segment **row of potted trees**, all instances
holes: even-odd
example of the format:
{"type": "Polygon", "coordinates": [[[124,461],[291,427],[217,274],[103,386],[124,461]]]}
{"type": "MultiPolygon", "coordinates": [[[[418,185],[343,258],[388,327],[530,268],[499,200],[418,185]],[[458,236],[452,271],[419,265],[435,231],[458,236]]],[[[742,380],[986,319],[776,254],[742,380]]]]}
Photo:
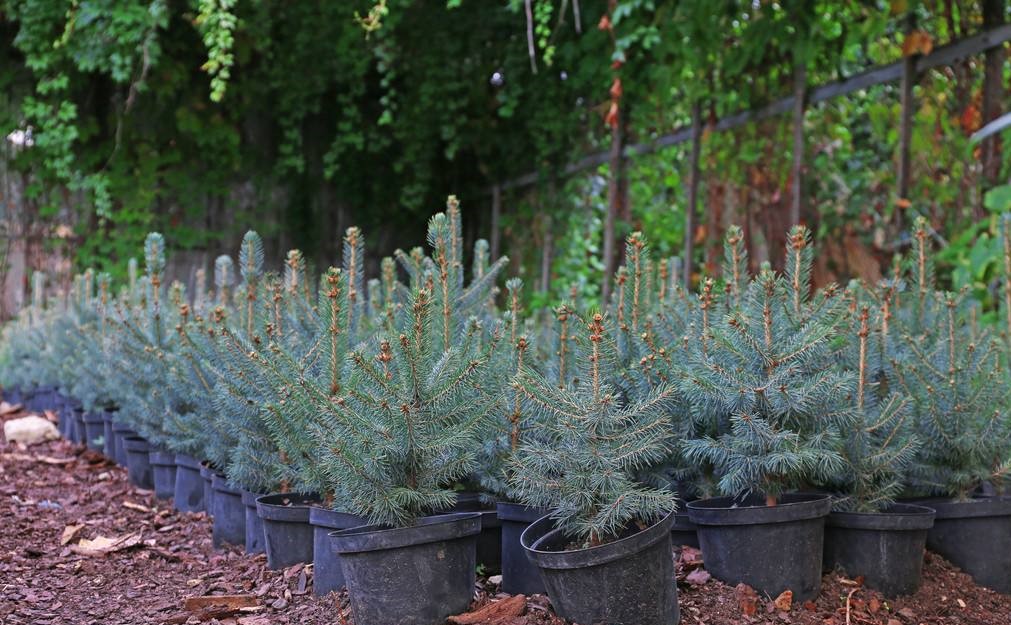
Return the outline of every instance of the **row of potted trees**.
{"type": "Polygon", "coordinates": [[[454,198],[429,222],[427,251],[419,247],[383,260],[379,278],[366,280],[363,235],[353,227],[345,235],[343,262],[315,279],[299,251],[289,253],[280,272],[266,272],[260,237],[248,232],[235,262],[225,255],[216,260],[211,286],[200,270],[192,288],[165,283],[165,244],[157,233],[146,240],[144,271],[132,262],[128,281],[115,292],[107,276],[84,272],[68,293],[45,299],[38,279],[32,305],[5,329],[0,374],[5,389],[60,412],[62,429],[129,467],[131,479],[187,511],[206,510],[213,518],[215,541],[265,551],[272,567],[312,561],[317,593],[347,586],[357,624],[436,623],[468,606],[477,568],[502,572],[505,592],[547,592],[558,614],[574,622],[668,624],[678,620],[672,544],[699,542],[708,571],[730,584],[745,583],[772,597],[790,589],[800,601],[818,595],[822,570],[838,567],[890,595],[912,593],[918,585],[925,543],[998,592],[1011,592],[1011,500],[1000,495],[1011,460],[1007,331],[991,330],[975,302],[936,287],[926,222],[917,222],[910,252],[881,283],[811,289],[813,247],[803,226],[790,231],[781,272],[764,263],[752,274],[739,229],[728,230],[721,276],[702,279],[696,292],[677,282],[676,260],[654,261],[641,233],[630,235],[611,301],[598,311],[576,300],[527,315],[519,278],[496,286],[507,261],[488,259],[488,245],[478,240],[466,272],[459,205],[454,198]]]}

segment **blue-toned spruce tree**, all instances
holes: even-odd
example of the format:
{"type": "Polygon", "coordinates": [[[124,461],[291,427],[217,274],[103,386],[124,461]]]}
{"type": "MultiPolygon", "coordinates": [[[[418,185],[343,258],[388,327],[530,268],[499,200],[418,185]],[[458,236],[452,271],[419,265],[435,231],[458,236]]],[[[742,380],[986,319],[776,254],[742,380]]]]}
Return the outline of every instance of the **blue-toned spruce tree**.
{"type": "Polygon", "coordinates": [[[789,232],[784,273],[779,275],[766,265],[745,285],[741,276],[728,281],[728,297],[740,303],[727,303],[727,314],[713,316],[708,310],[708,295],[704,301],[703,328],[685,364],[679,384],[712,434],[686,442],[685,455],[693,463],[712,465],[720,492],[728,496],[763,495],[767,505],[776,505],[781,495],[790,490],[830,480],[845,466],[838,451],[839,427],[852,421],[849,393],[853,380],[852,374],[838,369],[834,340],[845,327],[846,304],[834,286],[811,296],[810,277],[812,254],[808,231],[799,225],[789,232]]]}
{"type": "Polygon", "coordinates": [[[519,500],[531,506],[550,508],[559,528],[573,541],[589,547],[612,541],[634,526],[645,527],[670,513],[675,508],[675,492],[641,484],[634,474],[644,467],[663,461],[671,450],[673,441],[669,414],[676,404],[677,391],[673,385],[662,385],[643,398],[627,403],[606,377],[618,359],[617,346],[606,330],[604,315],[595,312],[588,320],[566,310],[567,331],[572,333],[570,361],[575,374],[573,384],[548,380],[528,366],[522,367],[512,386],[523,395],[525,413],[534,415],[543,430],[535,437],[524,441],[511,462],[510,484],[519,500]]]}

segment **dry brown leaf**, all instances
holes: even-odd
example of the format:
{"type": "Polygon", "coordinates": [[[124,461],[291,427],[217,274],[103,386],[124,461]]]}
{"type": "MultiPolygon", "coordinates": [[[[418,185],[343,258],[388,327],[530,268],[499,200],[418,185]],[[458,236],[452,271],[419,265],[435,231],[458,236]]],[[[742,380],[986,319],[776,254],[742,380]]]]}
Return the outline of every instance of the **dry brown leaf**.
{"type": "Polygon", "coordinates": [[[141,512],[151,512],[151,509],[145,506],[128,501],[124,501],[122,505],[125,508],[141,512]]]}
{"type": "Polygon", "coordinates": [[[15,413],[19,411],[23,408],[23,405],[19,403],[13,405],[5,401],[0,402],[0,416],[4,416],[15,413]]]}
{"type": "Polygon", "coordinates": [[[697,568],[692,571],[685,577],[685,581],[692,585],[703,585],[711,579],[711,574],[703,568],[697,568]]]}
{"type": "Polygon", "coordinates": [[[73,525],[69,525],[64,528],[61,538],[60,545],[66,545],[73,540],[84,526],[83,524],[77,524],[73,525]]]}
{"type": "Polygon", "coordinates": [[[758,608],[758,596],[756,591],[749,586],[743,583],[739,583],[735,588],[735,592],[742,614],[749,616],[755,616],[758,608]]]}
{"type": "Polygon", "coordinates": [[[98,556],[126,549],[137,545],[141,543],[142,532],[138,531],[130,534],[114,538],[103,536],[99,536],[94,539],[83,539],[76,545],[69,546],[71,551],[80,555],[91,556],[98,556]]]}

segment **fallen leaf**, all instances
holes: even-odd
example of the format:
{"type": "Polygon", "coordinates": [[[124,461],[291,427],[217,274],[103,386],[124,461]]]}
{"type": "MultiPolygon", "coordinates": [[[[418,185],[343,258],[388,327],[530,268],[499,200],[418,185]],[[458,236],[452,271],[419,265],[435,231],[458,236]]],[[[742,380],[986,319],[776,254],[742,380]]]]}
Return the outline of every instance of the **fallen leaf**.
{"type": "Polygon", "coordinates": [[[685,579],[690,585],[703,585],[711,579],[711,574],[703,568],[696,568],[687,575],[685,579]]]}
{"type": "Polygon", "coordinates": [[[520,594],[495,602],[490,603],[475,611],[448,617],[448,622],[454,625],[504,625],[514,618],[524,614],[527,606],[527,600],[525,596],[520,594]]]}
{"type": "Polygon", "coordinates": [[[792,607],[793,594],[792,590],[787,589],[780,594],[774,601],[774,605],[777,610],[785,612],[789,612],[792,607]]]}
{"type": "Polygon", "coordinates": [[[92,540],[87,539],[83,539],[76,545],[69,546],[71,551],[80,555],[91,556],[103,555],[122,550],[138,545],[141,541],[142,532],[140,531],[115,538],[99,536],[92,540]]]}
{"type": "Polygon", "coordinates": [[[5,416],[20,411],[24,407],[20,403],[12,405],[5,401],[0,404],[0,416],[5,416]]]}
{"type": "Polygon", "coordinates": [[[741,612],[746,616],[753,616],[757,613],[758,605],[758,596],[756,591],[749,586],[743,583],[739,583],[735,588],[735,592],[741,612]]]}
{"type": "Polygon", "coordinates": [[[900,609],[897,613],[902,616],[909,620],[915,620],[916,616],[914,611],[907,607],[900,609]]]}
{"type": "Polygon", "coordinates": [[[62,545],[66,545],[73,540],[84,526],[83,524],[67,525],[62,534],[60,544],[62,545]]]}
{"type": "Polygon", "coordinates": [[[967,605],[960,597],[956,600],[960,608],[964,609],[968,606],[967,605]]]}
{"type": "Polygon", "coordinates": [[[145,506],[128,501],[124,501],[121,505],[125,508],[141,512],[151,512],[151,509],[145,506]]]}

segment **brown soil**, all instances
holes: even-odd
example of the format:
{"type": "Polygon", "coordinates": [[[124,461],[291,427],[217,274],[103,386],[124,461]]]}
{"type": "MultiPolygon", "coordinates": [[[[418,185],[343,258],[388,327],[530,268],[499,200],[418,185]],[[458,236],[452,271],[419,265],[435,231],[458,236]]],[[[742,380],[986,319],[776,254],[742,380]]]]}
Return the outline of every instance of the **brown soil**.
{"type": "MultiPolygon", "coordinates": [[[[268,571],[263,556],[248,557],[237,549],[215,550],[211,543],[210,522],[204,514],[179,514],[148,492],[131,487],[124,471],[95,454],[62,440],[26,448],[0,441],[0,625],[96,625],[173,623],[237,625],[338,625],[352,622],[345,594],[312,597],[312,568],[299,565],[283,571],[268,571]],[[78,545],[80,539],[121,538],[140,531],[140,541],[131,547],[103,555],[84,555],[78,545]],[[219,605],[186,606],[186,599],[208,595],[243,595],[219,605]],[[68,526],[82,526],[65,544],[60,543],[68,526]]],[[[889,601],[853,581],[826,574],[819,600],[778,610],[772,598],[757,598],[749,588],[735,589],[707,577],[698,551],[686,550],[679,559],[679,585],[682,622],[686,625],[726,625],[742,623],[797,623],[805,625],[1011,625],[1011,599],[975,585],[970,578],[936,555],[926,554],[924,585],[916,595],[889,601]]],[[[565,625],[552,613],[547,598],[538,596],[489,607],[510,598],[497,593],[494,585],[483,579],[476,589],[474,610],[486,610],[453,622],[489,625],[565,625]]]]}

